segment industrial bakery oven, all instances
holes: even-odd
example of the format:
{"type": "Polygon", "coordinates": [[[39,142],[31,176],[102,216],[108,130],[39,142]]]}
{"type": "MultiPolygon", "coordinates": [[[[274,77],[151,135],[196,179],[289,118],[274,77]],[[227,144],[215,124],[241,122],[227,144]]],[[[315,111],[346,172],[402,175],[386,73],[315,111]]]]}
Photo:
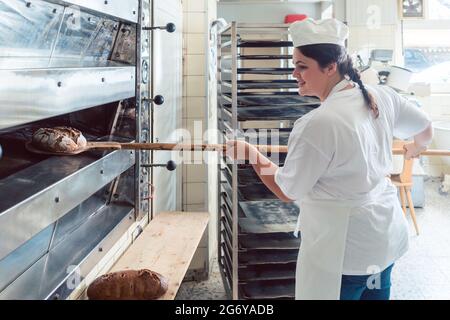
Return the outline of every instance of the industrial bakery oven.
{"type": "Polygon", "coordinates": [[[151,200],[150,154],[146,151],[89,151],[76,156],[49,156],[30,153],[25,147],[35,130],[42,127],[68,126],[80,129],[89,141],[150,142],[152,107],[156,100],[151,97],[151,29],[152,12],[150,0],[72,0],[68,1],[12,0],[0,0],[0,144],[3,149],[3,156],[0,160],[0,299],[66,299],[80,282],[97,264],[134,222],[150,216],[151,200]]]}

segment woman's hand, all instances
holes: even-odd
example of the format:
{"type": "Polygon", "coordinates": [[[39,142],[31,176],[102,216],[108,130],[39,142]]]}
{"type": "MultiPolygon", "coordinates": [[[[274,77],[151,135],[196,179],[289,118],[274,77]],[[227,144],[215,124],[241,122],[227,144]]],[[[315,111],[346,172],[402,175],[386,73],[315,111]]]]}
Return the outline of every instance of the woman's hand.
{"type": "Polygon", "coordinates": [[[257,149],[252,145],[244,141],[240,140],[231,140],[226,143],[226,155],[229,157],[234,160],[243,160],[254,159],[255,157],[255,150],[257,153],[257,149]]]}
{"type": "Polygon", "coordinates": [[[275,181],[275,176],[278,166],[265,157],[258,149],[258,148],[242,140],[232,140],[227,142],[226,147],[226,155],[234,160],[249,160],[257,174],[265,185],[280,199],[285,202],[292,202],[292,200],[285,195],[275,181]]]}
{"type": "Polygon", "coordinates": [[[417,146],[416,143],[412,142],[414,143],[409,143],[404,145],[403,148],[406,151],[404,156],[406,160],[409,160],[413,158],[417,158],[419,157],[421,152],[425,151],[427,149],[426,146],[417,146]]]}

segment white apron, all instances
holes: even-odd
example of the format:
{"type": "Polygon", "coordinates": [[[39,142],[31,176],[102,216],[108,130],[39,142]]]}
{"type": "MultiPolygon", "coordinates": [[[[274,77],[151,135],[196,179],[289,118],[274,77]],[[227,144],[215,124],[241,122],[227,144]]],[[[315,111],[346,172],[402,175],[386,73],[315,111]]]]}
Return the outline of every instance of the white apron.
{"type": "MultiPolygon", "coordinates": [[[[298,300],[310,300],[314,299],[327,300],[335,300],[340,299],[340,292],[347,232],[349,222],[349,218],[354,207],[361,204],[353,201],[319,200],[314,200],[307,198],[301,201],[300,208],[301,209],[297,225],[296,235],[301,226],[301,242],[297,264],[296,277],[296,287],[295,298],[298,300]]],[[[346,80],[343,80],[334,87],[329,96],[345,88],[350,83],[346,80]]]]}

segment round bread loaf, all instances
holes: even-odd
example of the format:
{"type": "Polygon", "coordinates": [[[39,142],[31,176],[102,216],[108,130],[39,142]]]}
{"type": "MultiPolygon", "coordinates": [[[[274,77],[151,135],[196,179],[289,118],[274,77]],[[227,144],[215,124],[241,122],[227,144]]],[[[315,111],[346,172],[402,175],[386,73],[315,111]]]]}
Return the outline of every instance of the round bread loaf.
{"type": "Polygon", "coordinates": [[[67,127],[56,127],[54,128],[41,128],[36,131],[33,135],[32,140],[32,145],[36,148],[44,151],[57,152],[73,152],[81,149],[86,147],[87,143],[86,139],[79,130],[73,128],[67,127]]]}
{"type": "Polygon", "coordinates": [[[90,284],[87,290],[87,295],[89,299],[94,300],[147,300],[156,299],[162,296],[168,289],[168,282],[166,278],[160,274],[147,269],[143,269],[141,270],[131,270],[109,273],[99,277],[90,284]]]}

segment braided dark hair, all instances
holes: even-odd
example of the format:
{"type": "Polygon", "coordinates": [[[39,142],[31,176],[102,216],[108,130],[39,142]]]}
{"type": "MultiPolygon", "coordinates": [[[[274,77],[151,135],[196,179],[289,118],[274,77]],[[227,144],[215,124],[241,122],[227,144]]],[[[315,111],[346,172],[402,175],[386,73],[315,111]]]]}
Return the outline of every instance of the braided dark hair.
{"type": "Polygon", "coordinates": [[[374,98],[367,90],[361,80],[359,72],[356,68],[354,68],[352,59],[347,53],[344,47],[334,44],[316,44],[312,45],[308,45],[297,47],[298,50],[305,56],[316,60],[321,68],[325,68],[330,64],[336,62],[339,74],[344,77],[347,75],[351,80],[357,83],[362,92],[365,101],[369,108],[374,114],[377,119],[379,116],[379,110],[374,98]]]}

